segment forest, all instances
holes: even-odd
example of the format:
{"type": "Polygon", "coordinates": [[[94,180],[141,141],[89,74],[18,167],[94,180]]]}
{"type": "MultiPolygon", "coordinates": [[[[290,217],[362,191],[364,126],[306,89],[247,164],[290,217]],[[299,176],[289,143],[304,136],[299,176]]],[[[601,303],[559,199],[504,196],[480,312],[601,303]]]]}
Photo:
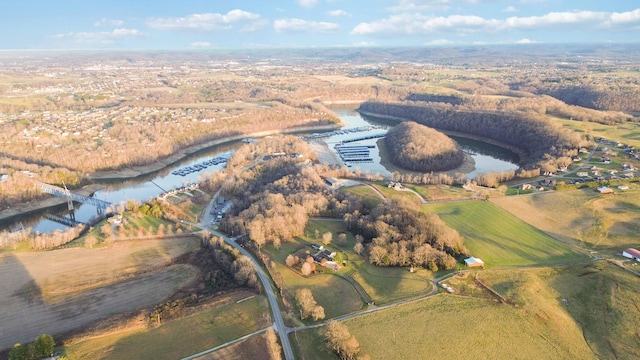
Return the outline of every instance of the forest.
{"type": "MultiPolygon", "coordinates": [[[[422,214],[412,203],[388,202],[373,208],[367,207],[359,197],[342,192],[332,191],[325,184],[319,172],[326,170],[324,165],[305,165],[292,157],[282,156],[265,161],[252,169],[236,173],[223,189],[224,196],[233,199],[235,205],[231,214],[224,219],[220,227],[228,234],[248,234],[259,250],[266,244],[272,244],[276,247],[302,234],[310,216],[323,216],[343,219],[351,231],[358,236],[362,253],[367,256],[370,262],[379,266],[422,266],[432,269],[450,269],[456,266],[457,258],[467,253],[462,237],[454,230],[445,225],[436,214],[422,214]]],[[[255,144],[246,145],[235,153],[230,161],[238,166],[252,160],[249,149],[268,148],[274,151],[298,151],[308,153],[307,144],[295,137],[276,137],[260,140],[255,144]]]]}
{"type": "Polygon", "coordinates": [[[389,130],[384,140],[390,156],[390,159],[394,164],[406,169],[425,173],[437,171],[444,171],[457,168],[464,162],[464,155],[462,150],[454,141],[444,134],[434,129],[411,121],[401,123],[389,130]]]}

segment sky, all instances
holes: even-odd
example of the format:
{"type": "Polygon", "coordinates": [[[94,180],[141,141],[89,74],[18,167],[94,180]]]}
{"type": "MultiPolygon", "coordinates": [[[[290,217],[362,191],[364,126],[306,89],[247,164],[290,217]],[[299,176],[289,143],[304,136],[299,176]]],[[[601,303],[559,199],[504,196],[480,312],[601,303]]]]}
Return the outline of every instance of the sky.
{"type": "Polygon", "coordinates": [[[453,46],[548,43],[627,43],[640,41],[640,2],[632,0],[330,0],[74,0],[0,0],[0,50],[54,49],[96,49],[151,50],[278,48],[453,46]]]}

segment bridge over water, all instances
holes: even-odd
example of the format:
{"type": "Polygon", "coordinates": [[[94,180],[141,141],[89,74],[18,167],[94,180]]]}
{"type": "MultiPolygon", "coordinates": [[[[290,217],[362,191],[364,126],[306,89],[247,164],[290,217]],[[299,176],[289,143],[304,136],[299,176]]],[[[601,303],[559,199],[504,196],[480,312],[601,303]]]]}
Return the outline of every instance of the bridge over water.
{"type": "Polygon", "coordinates": [[[104,213],[105,210],[113,205],[112,203],[107,201],[74,193],[67,189],[52,185],[36,181],[35,183],[39,186],[41,190],[47,193],[72,201],[95,206],[98,210],[99,213],[104,213]]]}

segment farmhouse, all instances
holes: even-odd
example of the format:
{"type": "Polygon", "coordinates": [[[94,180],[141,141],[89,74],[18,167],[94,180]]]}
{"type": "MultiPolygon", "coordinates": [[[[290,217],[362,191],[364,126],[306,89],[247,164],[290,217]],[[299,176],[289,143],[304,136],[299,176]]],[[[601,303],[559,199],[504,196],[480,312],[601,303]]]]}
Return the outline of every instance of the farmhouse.
{"type": "Polygon", "coordinates": [[[611,188],[604,186],[601,187],[597,188],[597,192],[601,194],[612,194],[615,192],[611,188]]]}
{"type": "Polygon", "coordinates": [[[622,252],[622,256],[632,259],[636,260],[636,261],[640,262],[640,251],[636,249],[632,248],[628,248],[622,252]]]}
{"type": "Polygon", "coordinates": [[[470,268],[473,267],[480,267],[484,268],[484,263],[481,259],[473,257],[469,257],[469,258],[464,259],[466,266],[470,268]]]}

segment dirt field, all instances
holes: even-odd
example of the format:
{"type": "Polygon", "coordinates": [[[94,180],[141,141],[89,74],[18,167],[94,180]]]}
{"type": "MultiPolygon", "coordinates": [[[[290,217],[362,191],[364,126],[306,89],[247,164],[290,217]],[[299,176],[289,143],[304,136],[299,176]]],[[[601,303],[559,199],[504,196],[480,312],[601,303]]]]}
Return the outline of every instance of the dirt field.
{"type": "Polygon", "coordinates": [[[158,303],[172,295],[177,289],[195,279],[198,269],[189,265],[172,265],[172,259],[198,248],[198,239],[182,239],[135,241],[116,243],[107,248],[95,249],[84,249],[78,248],[41,252],[8,254],[0,257],[0,318],[2,322],[0,329],[0,349],[8,348],[17,342],[30,342],[42,333],[59,334],[73,330],[110,315],[142,308],[158,303]]]}

